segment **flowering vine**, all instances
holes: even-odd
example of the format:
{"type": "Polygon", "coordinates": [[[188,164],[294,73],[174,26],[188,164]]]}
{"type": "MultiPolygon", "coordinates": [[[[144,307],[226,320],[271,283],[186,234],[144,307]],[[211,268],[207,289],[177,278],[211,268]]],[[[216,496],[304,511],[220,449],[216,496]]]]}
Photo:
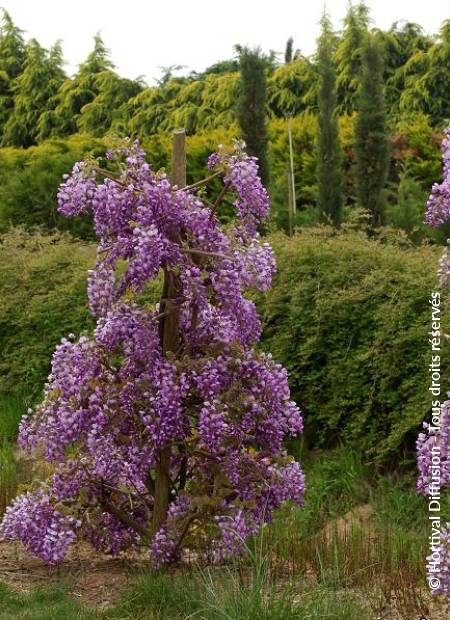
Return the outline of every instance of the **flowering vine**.
{"type": "Polygon", "coordinates": [[[171,184],[165,173],[153,171],[137,143],[106,153],[114,172],[103,170],[91,161],[77,163],[58,191],[59,212],[69,217],[91,213],[99,240],[96,265],[88,275],[88,303],[97,323],[92,336],[69,337],[56,347],[42,404],[25,416],[20,424],[19,443],[23,450],[43,449],[46,459],[55,465],[53,476],[39,487],[17,498],[6,512],[0,528],[1,537],[20,541],[47,563],[61,562],[70,546],[81,536],[97,548],[115,554],[129,547],[147,545],[156,566],[176,559],[183,544],[218,558],[241,551],[245,539],[271,518],[273,510],[289,499],[301,505],[305,481],[299,465],[283,450],[283,438],[302,432],[301,412],[290,398],[286,371],[268,355],[255,350],[262,329],[255,306],[244,294],[247,289],[268,290],[276,267],[271,247],[259,239],[258,228],[268,215],[269,197],[259,178],[257,162],[236,145],[231,153],[222,149],[209,157],[210,178],[222,179],[223,187],[213,205],[199,196],[203,181],[182,189],[171,184]],[[216,211],[226,192],[233,195],[236,225],[222,228],[216,211]],[[157,278],[162,282],[160,302],[154,306],[148,303],[148,284],[157,278]]]}
{"type": "MultiPolygon", "coordinates": [[[[417,488],[420,493],[431,498],[440,498],[440,490],[450,486],[450,391],[442,405],[439,400],[433,402],[433,423],[424,422],[424,432],[420,433],[417,442],[417,460],[419,473],[417,483],[417,488]]],[[[445,594],[450,599],[450,522],[439,531],[440,518],[438,514],[433,524],[433,533],[428,561],[428,578],[430,586],[435,594],[445,594]]],[[[426,221],[430,226],[437,227],[450,221],[450,126],[445,132],[444,139],[442,143],[443,165],[443,183],[433,185],[431,193],[427,203],[426,216],[426,221]]],[[[440,260],[437,272],[441,286],[446,289],[450,284],[450,260],[446,248],[440,260]]],[[[436,503],[431,506],[436,508],[436,503]]]]}

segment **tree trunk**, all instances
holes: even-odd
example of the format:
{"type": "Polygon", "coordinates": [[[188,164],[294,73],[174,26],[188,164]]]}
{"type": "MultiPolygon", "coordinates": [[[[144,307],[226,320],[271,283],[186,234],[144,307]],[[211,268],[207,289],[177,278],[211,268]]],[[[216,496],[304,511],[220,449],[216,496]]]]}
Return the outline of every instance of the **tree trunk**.
{"type": "MultiPolygon", "coordinates": [[[[180,343],[179,322],[179,308],[176,300],[180,293],[180,284],[178,279],[172,272],[165,270],[163,290],[160,308],[161,313],[169,312],[161,319],[160,328],[160,339],[163,355],[177,352],[180,343]]],[[[155,534],[166,520],[169,503],[170,487],[170,466],[171,446],[166,446],[160,450],[157,459],[155,479],[154,506],[152,520],[152,530],[155,534]]],[[[184,130],[176,130],[173,136],[172,169],[171,180],[172,184],[182,188],[186,185],[186,169],[185,136],[184,130]]]]}

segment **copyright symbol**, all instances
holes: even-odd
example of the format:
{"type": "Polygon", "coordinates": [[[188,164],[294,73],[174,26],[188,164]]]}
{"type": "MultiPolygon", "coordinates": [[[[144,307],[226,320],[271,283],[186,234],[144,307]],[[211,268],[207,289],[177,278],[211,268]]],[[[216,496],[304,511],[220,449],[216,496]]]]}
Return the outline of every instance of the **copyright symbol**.
{"type": "Polygon", "coordinates": [[[428,583],[431,590],[437,590],[440,586],[440,579],[436,577],[429,577],[428,579],[428,583]]]}

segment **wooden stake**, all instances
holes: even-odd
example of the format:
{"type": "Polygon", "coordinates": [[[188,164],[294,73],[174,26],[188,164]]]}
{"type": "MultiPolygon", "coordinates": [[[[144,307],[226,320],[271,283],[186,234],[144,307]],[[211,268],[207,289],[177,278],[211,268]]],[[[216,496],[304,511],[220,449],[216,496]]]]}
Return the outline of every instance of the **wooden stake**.
{"type": "Polygon", "coordinates": [[[173,132],[172,164],[171,162],[171,183],[181,188],[186,186],[186,157],[185,134],[185,129],[178,129],[173,132]]]}
{"type": "Polygon", "coordinates": [[[289,149],[290,167],[290,178],[292,198],[292,210],[294,216],[296,212],[296,203],[295,180],[294,168],[293,147],[292,133],[291,120],[291,116],[289,115],[287,120],[288,132],[289,149]]]}
{"type": "MultiPolygon", "coordinates": [[[[160,339],[163,355],[173,354],[177,352],[180,340],[179,311],[176,300],[180,293],[180,285],[179,278],[172,272],[165,269],[162,297],[160,304],[160,310],[162,315],[160,325],[160,339]]],[[[158,531],[166,520],[168,507],[171,481],[170,476],[170,463],[171,449],[169,445],[161,449],[157,457],[155,479],[154,504],[151,529],[154,534],[158,531]]],[[[174,131],[173,138],[171,183],[183,188],[186,184],[186,163],[185,130],[181,129],[174,131]]],[[[179,242],[179,238],[173,240],[179,242]]]]}
{"type": "Polygon", "coordinates": [[[293,235],[293,229],[294,213],[293,202],[292,179],[291,170],[288,166],[287,170],[288,190],[288,233],[290,237],[293,235]]]}

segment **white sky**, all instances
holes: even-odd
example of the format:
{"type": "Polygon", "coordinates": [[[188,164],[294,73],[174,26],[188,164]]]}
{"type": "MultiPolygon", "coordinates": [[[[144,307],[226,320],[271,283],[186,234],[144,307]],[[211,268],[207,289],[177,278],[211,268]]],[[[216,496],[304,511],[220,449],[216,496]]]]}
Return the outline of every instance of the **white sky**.
{"type": "MultiPolygon", "coordinates": [[[[307,55],[313,52],[323,5],[321,0],[66,0],[0,0],[0,5],[8,11],[17,25],[26,31],[26,38],[34,37],[47,48],[57,39],[62,39],[67,73],[72,74],[92,48],[94,34],[99,30],[112,55],[112,59],[121,75],[132,78],[142,75],[149,84],[161,74],[159,68],[174,65],[184,65],[190,70],[200,71],[217,61],[233,57],[233,44],[260,45],[263,49],[284,52],[285,43],[289,36],[294,36],[294,45],[307,55]]],[[[376,26],[386,29],[396,20],[416,21],[429,33],[435,33],[443,20],[450,17],[450,0],[369,0],[372,20],[376,26]]],[[[339,29],[347,8],[347,0],[327,0],[327,6],[335,27],[339,29]]]]}

